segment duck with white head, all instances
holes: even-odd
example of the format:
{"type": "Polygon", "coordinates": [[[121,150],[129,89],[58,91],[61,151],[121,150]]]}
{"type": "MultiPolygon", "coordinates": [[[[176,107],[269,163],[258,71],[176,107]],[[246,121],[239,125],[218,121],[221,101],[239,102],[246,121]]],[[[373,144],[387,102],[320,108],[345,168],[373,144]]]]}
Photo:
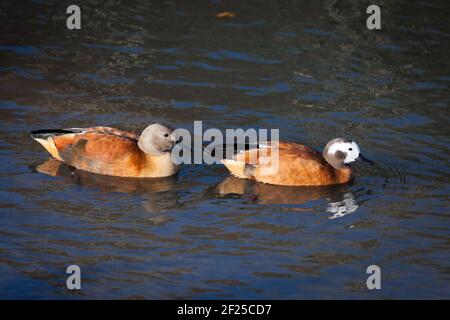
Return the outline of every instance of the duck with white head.
{"type": "Polygon", "coordinates": [[[286,142],[280,142],[268,144],[263,152],[259,149],[255,148],[235,155],[232,159],[225,159],[221,161],[234,176],[241,178],[252,179],[260,182],[277,185],[298,186],[323,186],[347,183],[352,179],[353,175],[349,164],[358,161],[363,161],[370,164],[374,163],[362,155],[359,147],[354,141],[341,138],[335,138],[327,144],[322,154],[313,149],[298,143],[286,142]],[[272,154],[277,154],[277,171],[271,170],[271,166],[274,160],[272,154]],[[249,159],[253,160],[250,164],[249,159]]]}

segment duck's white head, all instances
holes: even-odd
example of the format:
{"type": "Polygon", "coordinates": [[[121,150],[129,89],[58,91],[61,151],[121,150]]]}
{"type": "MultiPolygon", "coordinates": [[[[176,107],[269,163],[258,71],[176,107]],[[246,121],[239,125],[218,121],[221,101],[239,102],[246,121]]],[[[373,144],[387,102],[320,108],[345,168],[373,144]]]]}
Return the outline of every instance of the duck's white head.
{"type": "Polygon", "coordinates": [[[359,147],[356,142],[348,139],[336,138],[328,142],[324,150],[323,155],[329,164],[338,169],[342,168],[351,163],[355,161],[364,161],[373,164],[373,162],[364,157],[361,153],[359,147]]]}

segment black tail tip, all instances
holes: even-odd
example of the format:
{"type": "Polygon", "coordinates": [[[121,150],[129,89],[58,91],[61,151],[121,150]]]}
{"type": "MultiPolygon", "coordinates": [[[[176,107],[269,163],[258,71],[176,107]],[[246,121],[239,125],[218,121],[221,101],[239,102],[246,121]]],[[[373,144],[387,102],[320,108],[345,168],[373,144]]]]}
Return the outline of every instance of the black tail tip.
{"type": "Polygon", "coordinates": [[[29,132],[30,137],[34,139],[46,139],[51,136],[54,136],[67,134],[74,133],[73,131],[64,129],[46,129],[42,130],[36,130],[29,132]]]}

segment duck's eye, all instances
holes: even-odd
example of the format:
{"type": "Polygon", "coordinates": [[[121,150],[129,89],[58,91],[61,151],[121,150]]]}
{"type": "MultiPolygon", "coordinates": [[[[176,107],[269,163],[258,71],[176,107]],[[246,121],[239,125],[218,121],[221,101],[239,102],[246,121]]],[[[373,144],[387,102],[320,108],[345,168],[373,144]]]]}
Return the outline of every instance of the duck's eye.
{"type": "Polygon", "coordinates": [[[352,148],[347,149],[350,151],[352,151],[352,148]]]}
{"type": "Polygon", "coordinates": [[[164,137],[168,137],[169,135],[170,134],[166,133],[165,132],[164,137]]]}

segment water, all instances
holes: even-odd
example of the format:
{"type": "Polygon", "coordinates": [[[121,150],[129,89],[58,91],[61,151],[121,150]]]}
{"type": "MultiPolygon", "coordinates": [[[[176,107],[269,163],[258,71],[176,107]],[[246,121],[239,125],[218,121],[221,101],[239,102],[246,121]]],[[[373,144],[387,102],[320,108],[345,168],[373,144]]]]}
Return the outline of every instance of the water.
{"type": "Polygon", "coordinates": [[[351,1],[273,1],[269,2],[187,1],[152,2],[143,1],[85,1],[82,6],[82,31],[67,31],[64,1],[2,1],[0,5],[1,30],[0,35],[0,298],[293,298],[450,298],[449,172],[449,47],[448,2],[378,1],[382,8],[382,31],[370,31],[365,28],[365,7],[351,1]],[[156,180],[130,180],[98,176],[74,170],[49,159],[46,152],[26,134],[35,129],[107,125],[140,132],[148,123],[159,122],[192,129],[194,120],[204,120],[204,128],[280,128],[282,140],[298,141],[321,150],[329,139],[340,136],[356,139],[366,156],[377,162],[374,167],[356,166],[356,179],[352,184],[328,188],[291,188],[271,186],[230,178],[223,166],[187,165],[176,177],[156,180]],[[77,263],[82,269],[82,290],[76,294],[66,289],[66,266],[77,263]],[[382,271],[382,290],[366,289],[366,266],[378,264],[382,271]],[[236,12],[233,19],[216,19],[215,14],[225,11],[236,12]]]}

